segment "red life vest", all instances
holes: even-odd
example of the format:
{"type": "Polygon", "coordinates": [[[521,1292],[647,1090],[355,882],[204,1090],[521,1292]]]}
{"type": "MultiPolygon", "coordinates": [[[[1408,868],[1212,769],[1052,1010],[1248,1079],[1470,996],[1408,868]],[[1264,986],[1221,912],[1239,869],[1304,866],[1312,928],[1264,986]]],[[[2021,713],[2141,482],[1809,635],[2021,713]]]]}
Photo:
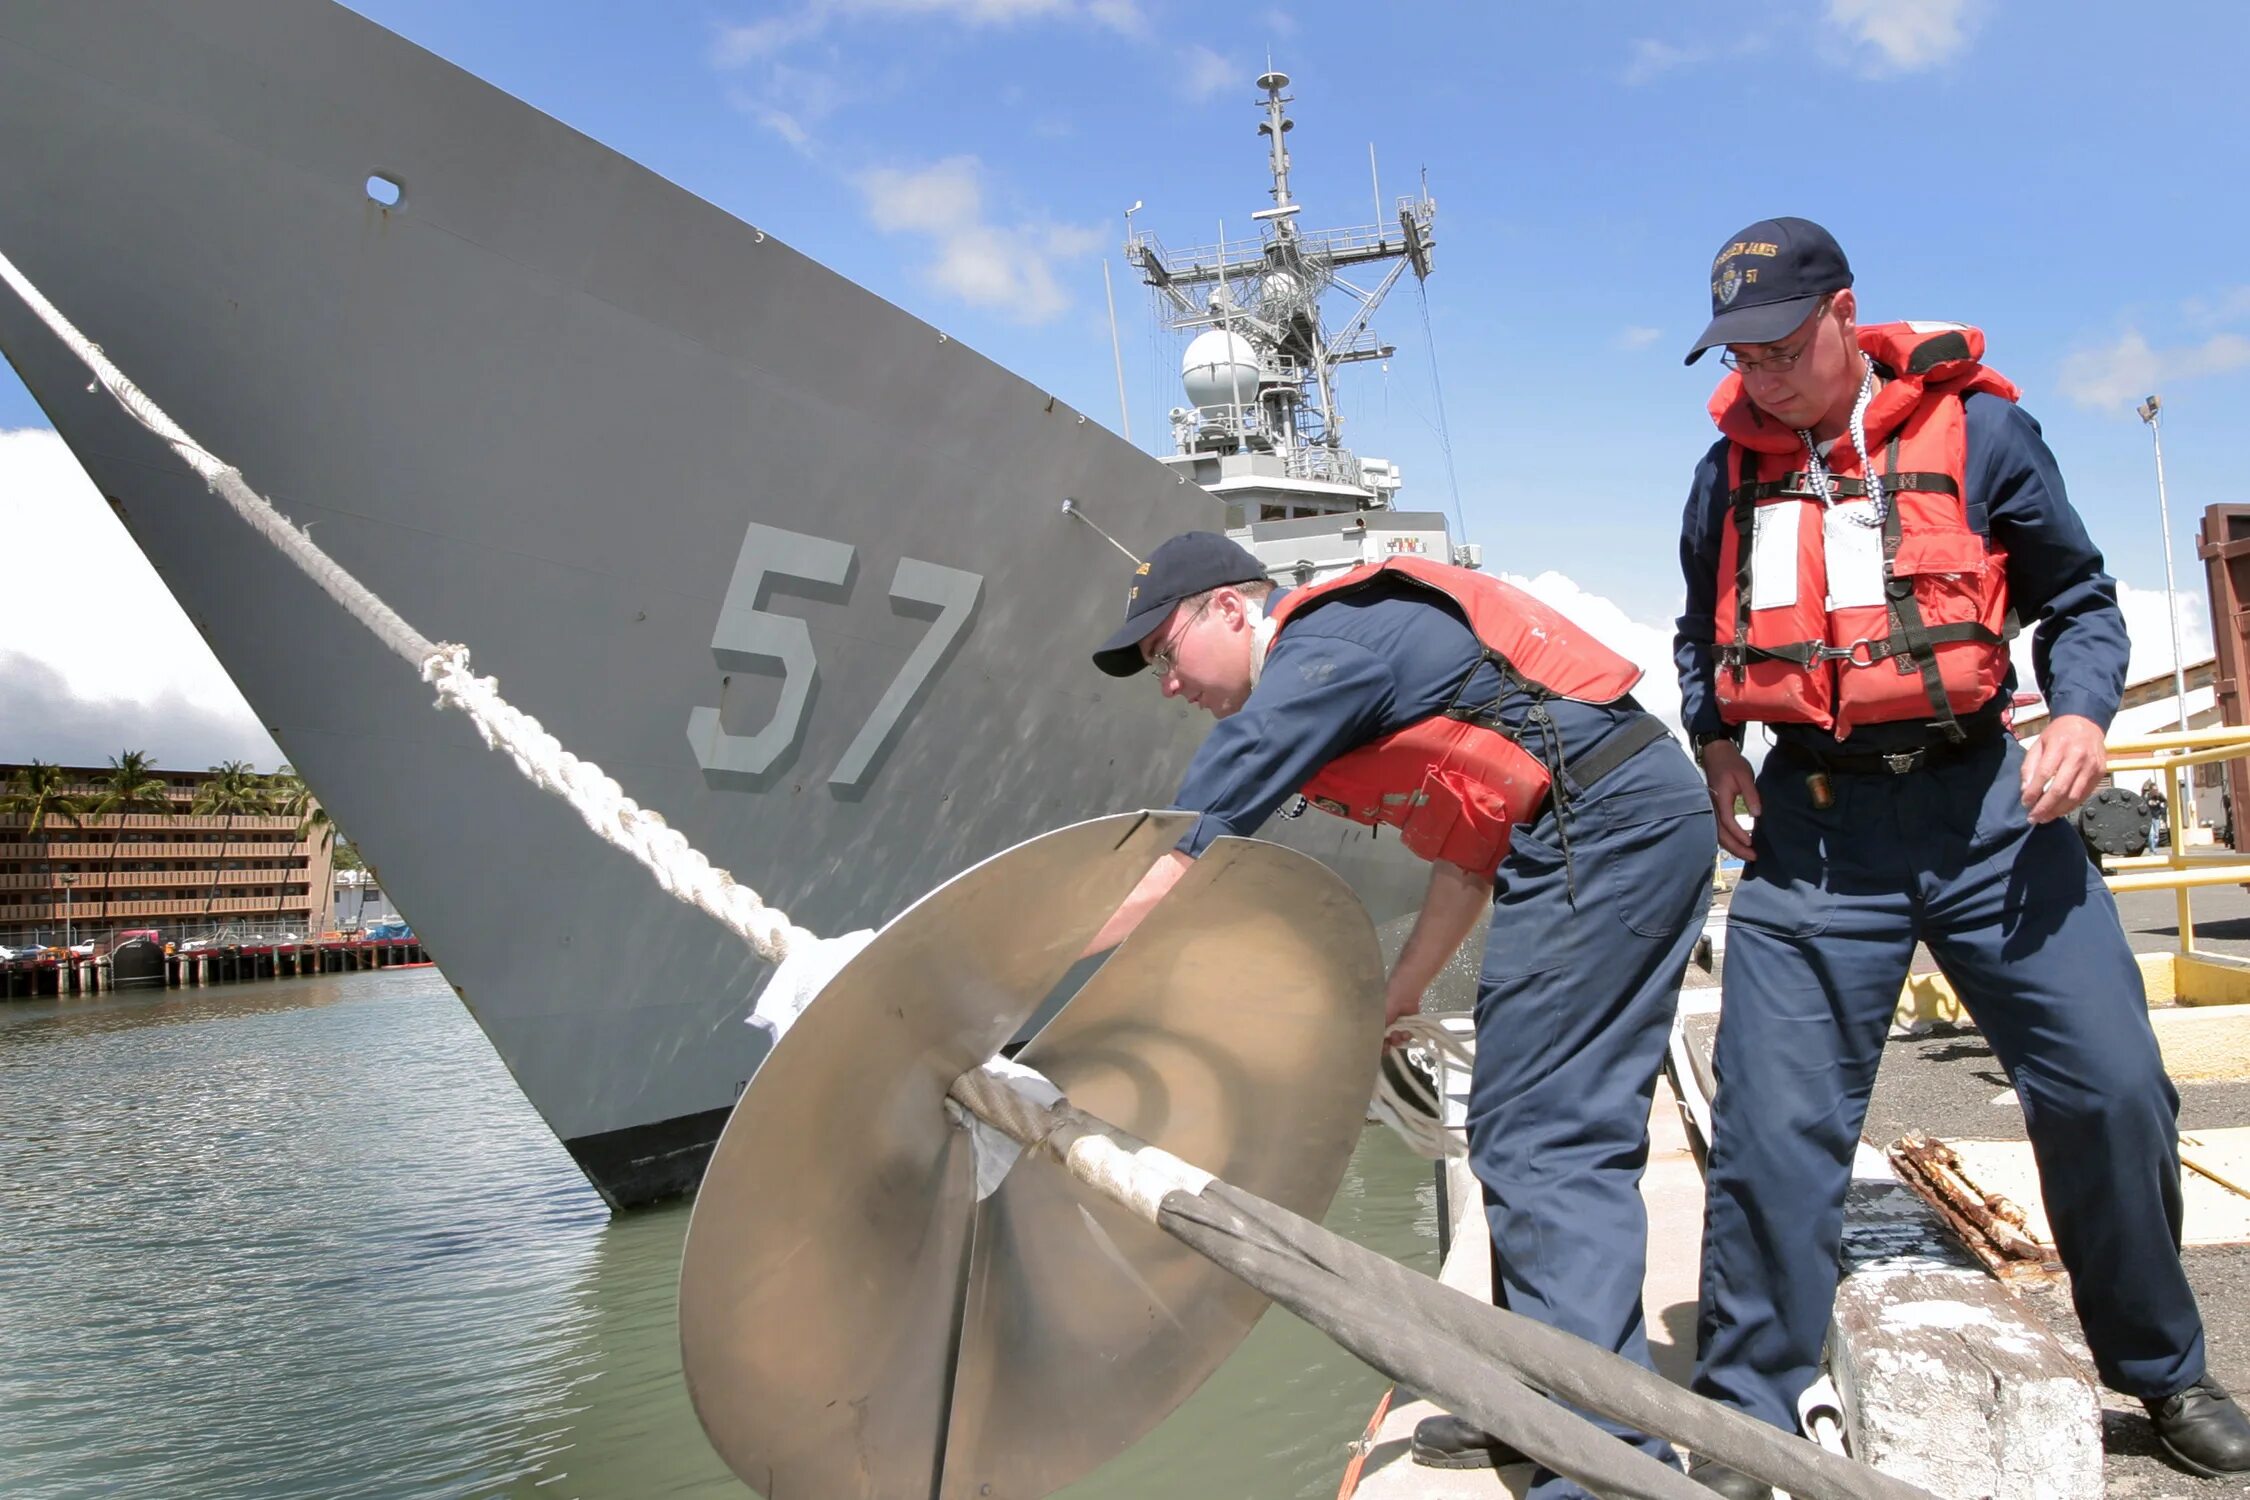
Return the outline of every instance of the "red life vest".
{"type": "MultiPolygon", "coordinates": [[[[1449,709],[1348,752],[1322,768],[1302,790],[1316,806],[1365,826],[1395,826],[1408,850],[1425,859],[1447,861],[1477,874],[1492,874],[1506,854],[1512,824],[1536,817],[1551,785],[1550,769],[1516,743],[1520,726],[1496,727],[1484,719],[1492,704],[1462,705],[1465,677],[1449,709]]],[[[1572,621],[1522,590],[1468,569],[1411,558],[1395,558],[1380,564],[1362,565],[1326,582],[1290,591],[1268,611],[1281,630],[1303,612],[1385,579],[1454,604],[1506,681],[1526,687],[1539,698],[1560,697],[1604,705],[1626,696],[1641,675],[1638,667],[1593,639],[1572,621]]]]}
{"type": "Polygon", "coordinates": [[[1879,526],[1867,493],[1865,460],[1848,436],[1834,445],[1829,468],[1834,507],[1825,509],[1806,471],[1804,442],[1749,401],[1739,374],[1726,376],[1710,401],[1713,419],[1729,439],[1728,519],[1722,526],[1715,615],[1716,693],[1724,720],[1812,724],[1845,738],[1858,725],[1924,717],[1957,736],[1957,719],[1992,700],[2008,670],[2006,554],[1970,527],[1963,491],[1966,451],[1963,397],[1978,391],[2016,400],[2019,388],[1982,364],[1982,331],[1954,324],[1895,323],[1859,328],[1859,343],[1885,379],[1862,418],[1884,499],[1879,526]]]}

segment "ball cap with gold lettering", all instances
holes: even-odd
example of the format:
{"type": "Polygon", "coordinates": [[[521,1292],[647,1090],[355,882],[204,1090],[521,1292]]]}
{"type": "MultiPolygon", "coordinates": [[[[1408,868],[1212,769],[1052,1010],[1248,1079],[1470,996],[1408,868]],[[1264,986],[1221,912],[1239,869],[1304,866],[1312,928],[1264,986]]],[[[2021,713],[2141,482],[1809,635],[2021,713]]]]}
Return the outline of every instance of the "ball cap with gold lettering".
{"type": "Polygon", "coordinates": [[[1711,265],[1712,320],[1684,360],[1692,366],[1708,348],[1725,344],[1766,344],[1785,338],[1809,316],[1820,297],[1853,286],[1853,276],[1842,248],[1824,227],[1803,218],[1786,217],[1756,222],[1726,241],[1711,265]]]}
{"type": "Polygon", "coordinates": [[[1196,531],[1179,534],[1160,544],[1137,569],[1128,594],[1124,624],[1091,658],[1102,671],[1114,677],[1129,677],[1148,668],[1139,646],[1181,601],[1223,586],[1267,579],[1263,565],[1249,551],[1226,536],[1214,532],[1196,531]]]}

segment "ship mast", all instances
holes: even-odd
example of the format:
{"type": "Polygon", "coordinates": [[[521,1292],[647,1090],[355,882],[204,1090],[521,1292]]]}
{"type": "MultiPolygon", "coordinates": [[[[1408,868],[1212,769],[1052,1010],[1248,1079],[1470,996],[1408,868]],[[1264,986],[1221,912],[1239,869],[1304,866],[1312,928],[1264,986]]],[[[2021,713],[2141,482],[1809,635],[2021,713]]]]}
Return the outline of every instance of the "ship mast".
{"type": "Polygon", "coordinates": [[[1397,200],[1397,222],[1304,232],[1290,184],[1288,76],[1274,70],[1258,78],[1272,184],[1270,206],[1253,212],[1258,234],[1170,253],[1147,231],[1135,231],[1125,246],[1127,258],[1154,292],[1167,327],[1195,333],[1182,369],[1191,404],[1171,412],[1177,455],[1166,460],[1237,504],[1248,499],[1242,479],[1277,480],[1247,520],[1388,507],[1399,485],[1394,465],[1358,456],[1345,446],[1335,378],[1341,366],[1391,356],[1370,325],[1373,314],[1407,270],[1425,280],[1432,270],[1434,202],[1427,193],[1397,200]],[[1342,327],[1331,332],[1323,322],[1322,301],[1333,290],[1353,304],[1342,327]],[[1365,288],[1342,274],[1363,267],[1382,269],[1378,280],[1365,288]]]}

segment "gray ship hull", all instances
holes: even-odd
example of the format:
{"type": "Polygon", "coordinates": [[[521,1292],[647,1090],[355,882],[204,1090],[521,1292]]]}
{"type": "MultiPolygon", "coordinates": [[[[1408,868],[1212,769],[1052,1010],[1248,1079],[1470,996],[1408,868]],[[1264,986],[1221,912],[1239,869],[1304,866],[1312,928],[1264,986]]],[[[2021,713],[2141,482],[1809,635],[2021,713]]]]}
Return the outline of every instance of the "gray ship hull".
{"type": "MultiPolygon", "coordinates": [[[[1212,498],[1053,397],[760,232],[359,16],[302,0],[5,0],[0,28],[0,249],[190,431],[431,637],[468,643],[507,695],[802,925],[827,934],[878,923],[976,860],[1062,822],[1165,801],[1207,721],[1089,669],[1085,650],[1110,628],[1126,576],[1117,553],[1060,509],[1067,496],[1130,545],[1221,518],[1212,498]],[[403,190],[389,208],[369,196],[371,174],[403,190]]],[[[365,852],[531,1101],[611,1203],[625,1206],[689,1189],[763,1048],[741,1018],[768,971],[732,936],[667,896],[482,741],[131,422],[20,304],[3,299],[0,346],[295,765],[365,852]]],[[[1421,891],[1414,861],[1316,814],[1288,837],[1336,865],[1393,928],[1421,891]]]]}

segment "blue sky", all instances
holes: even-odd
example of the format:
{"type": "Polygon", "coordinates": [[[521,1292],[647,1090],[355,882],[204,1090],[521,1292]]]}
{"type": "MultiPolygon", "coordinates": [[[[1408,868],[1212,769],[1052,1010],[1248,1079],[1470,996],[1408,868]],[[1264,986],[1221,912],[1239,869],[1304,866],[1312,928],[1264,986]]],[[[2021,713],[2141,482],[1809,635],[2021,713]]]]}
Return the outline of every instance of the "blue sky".
{"type": "MultiPolygon", "coordinates": [[[[1712,434],[1703,406],[1716,371],[1679,362],[1707,313],[1705,265],[1733,230],[1763,215],[1804,214],[1833,228],[1854,260],[1864,317],[1961,319],[1987,329],[1990,361],[2021,383],[2116,574],[2138,590],[2163,587],[2149,435],[2130,407],[2161,390],[2177,564],[2199,598],[2191,531],[2203,504],[2244,498],[2228,460],[2250,392],[2250,270],[2240,250],[2249,112],[2234,73],[2250,39],[2250,6],[2197,2],[2134,7],[2016,0],[1750,0],[1602,5],[1252,3],[1224,9],[1169,0],[852,0],[632,5],[563,0],[364,0],[356,8],[785,240],[1113,425],[1118,412],[1099,262],[1115,275],[1135,436],[1153,450],[1177,391],[1178,338],[1155,331],[1146,296],[1118,255],[1125,207],[1170,245],[1246,231],[1266,185],[1252,81],[1268,61],[1293,75],[1295,187],[1313,226],[1371,220],[1368,145],[1376,146],[1386,200],[1426,177],[1438,204],[1438,271],[1426,288],[1434,352],[1410,281],[1377,321],[1398,355],[1346,378],[1351,444],[1402,463],[1414,507],[1453,508],[1435,421],[1435,353],[1469,536],[1509,573],[1559,572],[1653,634],[1676,610],[1675,535],[1688,472],[1712,434]]],[[[45,425],[24,391],[0,371],[0,428],[45,425]]]]}

